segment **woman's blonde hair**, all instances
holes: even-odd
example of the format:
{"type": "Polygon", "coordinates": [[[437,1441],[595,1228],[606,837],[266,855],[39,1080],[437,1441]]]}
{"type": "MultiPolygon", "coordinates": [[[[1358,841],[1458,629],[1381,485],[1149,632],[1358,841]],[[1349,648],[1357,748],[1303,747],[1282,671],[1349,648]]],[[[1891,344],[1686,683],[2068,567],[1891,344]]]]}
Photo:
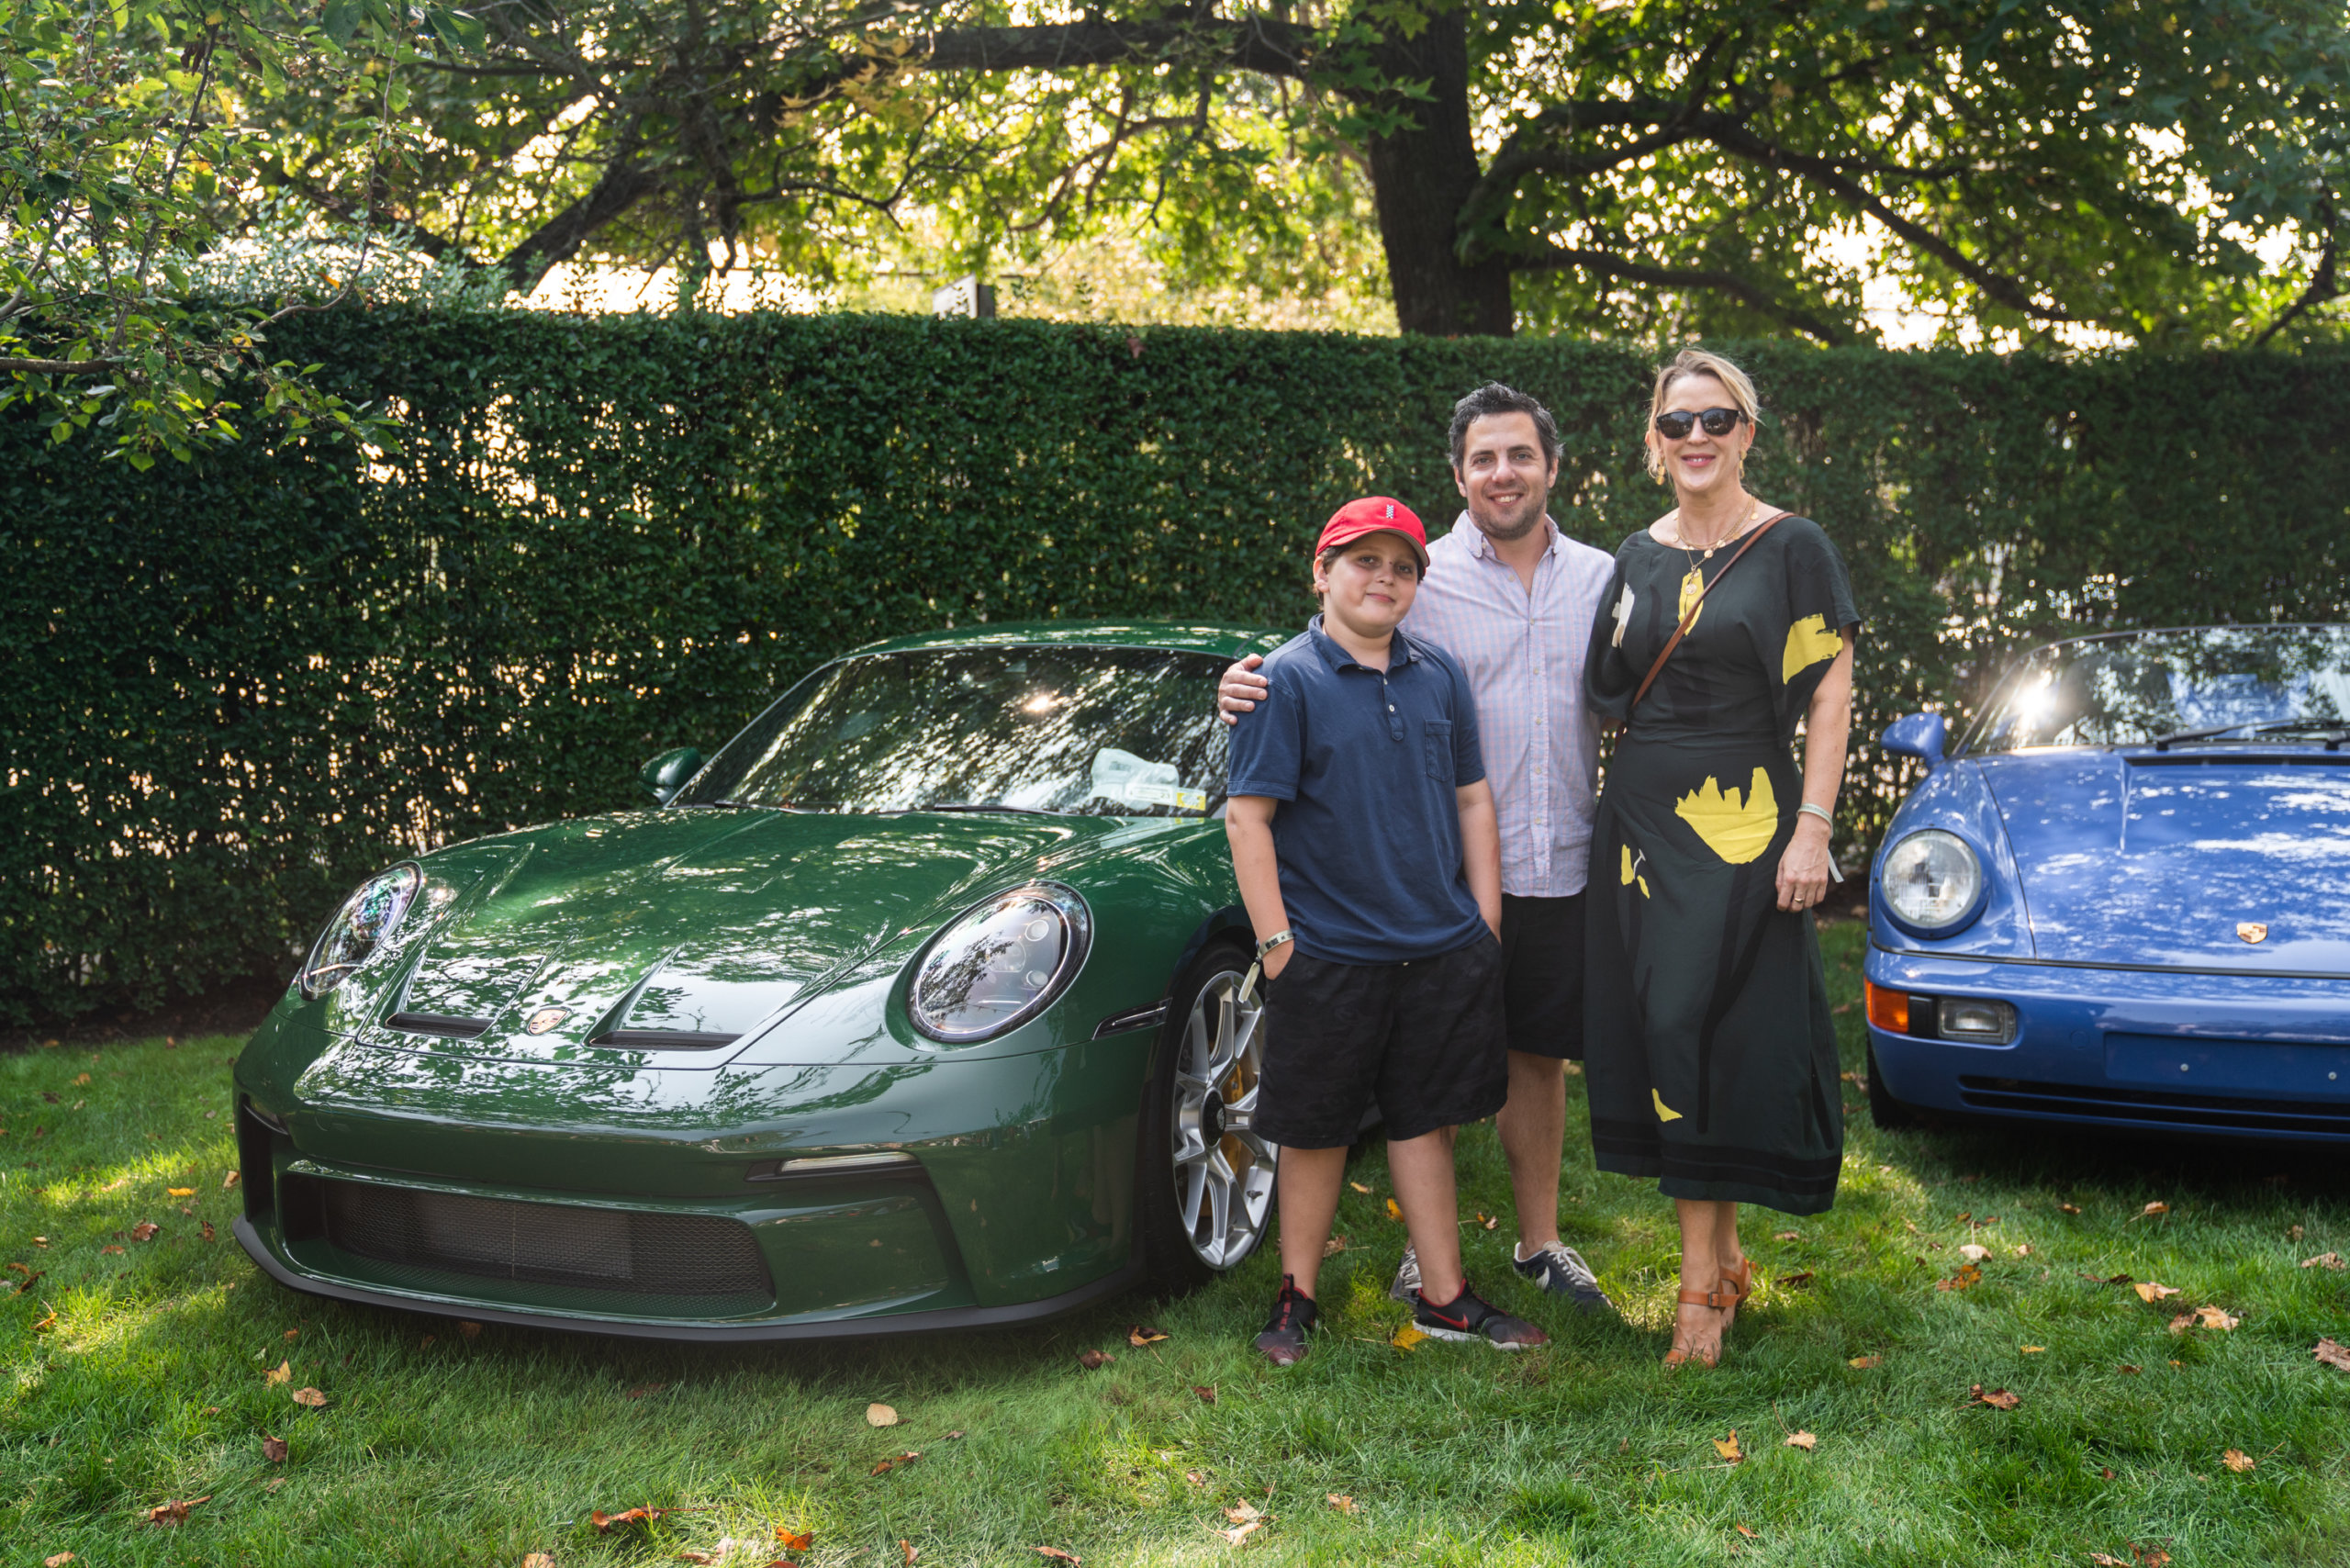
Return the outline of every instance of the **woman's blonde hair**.
{"type": "MultiPolygon", "coordinates": [[[[1727,389],[1733,403],[1749,422],[1759,426],[1762,410],[1755,386],[1745,372],[1727,358],[1708,351],[1688,347],[1657,371],[1647,426],[1651,431],[1673,387],[1682,380],[1703,376],[1714,378],[1727,389]]],[[[1651,477],[1662,477],[1664,471],[1660,444],[1644,434],[1647,469],[1651,477]]]]}

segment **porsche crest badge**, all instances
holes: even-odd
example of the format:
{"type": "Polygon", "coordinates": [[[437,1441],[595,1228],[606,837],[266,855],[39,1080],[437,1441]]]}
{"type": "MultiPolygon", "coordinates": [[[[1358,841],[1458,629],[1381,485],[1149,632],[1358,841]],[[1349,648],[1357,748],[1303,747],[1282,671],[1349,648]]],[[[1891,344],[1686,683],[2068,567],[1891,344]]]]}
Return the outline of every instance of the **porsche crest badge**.
{"type": "Polygon", "coordinates": [[[527,1035],[541,1036],[554,1028],[570,1015],[570,1009],[555,1006],[547,1006],[533,1012],[525,1022],[524,1028],[527,1035]]]}
{"type": "Polygon", "coordinates": [[[2242,940],[2249,944],[2257,944],[2264,941],[2268,933],[2268,926],[2264,923],[2244,922],[2237,924],[2235,928],[2236,934],[2242,940]]]}

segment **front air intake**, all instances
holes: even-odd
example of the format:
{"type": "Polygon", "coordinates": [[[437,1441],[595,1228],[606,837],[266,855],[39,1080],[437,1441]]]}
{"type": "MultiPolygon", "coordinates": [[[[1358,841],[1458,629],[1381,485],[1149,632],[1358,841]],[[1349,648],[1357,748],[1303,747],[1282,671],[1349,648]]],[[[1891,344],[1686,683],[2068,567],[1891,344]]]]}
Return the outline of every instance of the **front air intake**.
{"type": "MultiPolygon", "coordinates": [[[[621,1307],[665,1310],[647,1298],[664,1298],[699,1316],[727,1316],[765,1309],[774,1300],[770,1273],[748,1226],[721,1216],[503,1200],[383,1184],[308,1178],[321,1238],[344,1253],[397,1269],[590,1293],[621,1307]]],[[[450,1288],[420,1277],[408,1282],[426,1288],[450,1288]]]]}

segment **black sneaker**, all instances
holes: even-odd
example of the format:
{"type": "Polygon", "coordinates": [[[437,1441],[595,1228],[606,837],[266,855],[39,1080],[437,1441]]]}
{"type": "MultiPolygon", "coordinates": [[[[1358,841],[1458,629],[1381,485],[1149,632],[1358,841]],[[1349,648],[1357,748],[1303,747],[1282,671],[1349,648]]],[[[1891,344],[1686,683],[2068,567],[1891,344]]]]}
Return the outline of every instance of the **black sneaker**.
{"type": "Polygon", "coordinates": [[[1430,1303],[1424,1294],[1415,1293],[1417,1308],[1414,1325],[1422,1332],[1435,1338],[1463,1341],[1482,1338],[1501,1350],[1513,1350],[1549,1343],[1547,1335],[1537,1326],[1502,1312],[1479,1297],[1464,1283],[1460,1294],[1453,1302],[1441,1305],[1430,1303]]]}
{"type": "Polygon", "coordinates": [[[1407,1241],[1398,1270],[1387,1293],[1390,1298],[1409,1305],[1415,1304],[1422,1281],[1415,1247],[1407,1241]]]}
{"type": "Polygon", "coordinates": [[[1306,1336],[1315,1326],[1318,1312],[1315,1301],[1296,1290],[1292,1276],[1285,1274],[1270,1320],[1254,1341],[1256,1350],[1276,1366],[1288,1366],[1303,1359],[1307,1351],[1306,1336]]]}
{"type": "Polygon", "coordinates": [[[1513,1266],[1517,1274],[1533,1282],[1548,1293],[1570,1297],[1579,1310],[1588,1313],[1616,1313],[1615,1305],[1600,1288],[1591,1269],[1575,1250],[1554,1239],[1524,1260],[1514,1260],[1513,1266]]]}

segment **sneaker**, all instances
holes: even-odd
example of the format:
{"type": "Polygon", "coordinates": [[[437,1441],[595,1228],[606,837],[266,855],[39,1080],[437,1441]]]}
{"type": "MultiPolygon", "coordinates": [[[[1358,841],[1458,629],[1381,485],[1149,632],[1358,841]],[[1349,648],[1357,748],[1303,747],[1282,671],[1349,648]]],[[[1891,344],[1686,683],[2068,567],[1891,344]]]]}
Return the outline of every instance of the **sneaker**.
{"type": "Polygon", "coordinates": [[[1307,1351],[1306,1337],[1317,1321],[1316,1303],[1295,1289],[1292,1276],[1285,1274],[1270,1320],[1254,1341],[1255,1349],[1275,1366],[1288,1366],[1303,1359],[1307,1351]]]}
{"type": "Polygon", "coordinates": [[[1579,1310],[1588,1313],[1617,1312],[1613,1303],[1598,1286],[1595,1275],[1580,1254],[1561,1242],[1553,1240],[1538,1249],[1530,1257],[1514,1260],[1513,1267],[1519,1275],[1536,1282],[1544,1292],[1571,1297],[1579,1310]]]}
{"type": "Polygon", "coordinates": [[[1415,1249],[1408,1241],[1397,1271],[1387,1294],[1391,1299],[1409,1305],[1415,1304],[1422,1281],[1415,1249]]]}
{"type": "Polygon", "coordinates": [[[1535,1325],[1504,1313],[1485,1302],[1465,1284],[1458,1299],[1438,1306],[1416,1292],[1416,1327],[1433,1338],[1464,1341],[1482,1338],[1501,1350],[1511,1350],[1549,1343],[1547,1335],[1535,1325]]]}

